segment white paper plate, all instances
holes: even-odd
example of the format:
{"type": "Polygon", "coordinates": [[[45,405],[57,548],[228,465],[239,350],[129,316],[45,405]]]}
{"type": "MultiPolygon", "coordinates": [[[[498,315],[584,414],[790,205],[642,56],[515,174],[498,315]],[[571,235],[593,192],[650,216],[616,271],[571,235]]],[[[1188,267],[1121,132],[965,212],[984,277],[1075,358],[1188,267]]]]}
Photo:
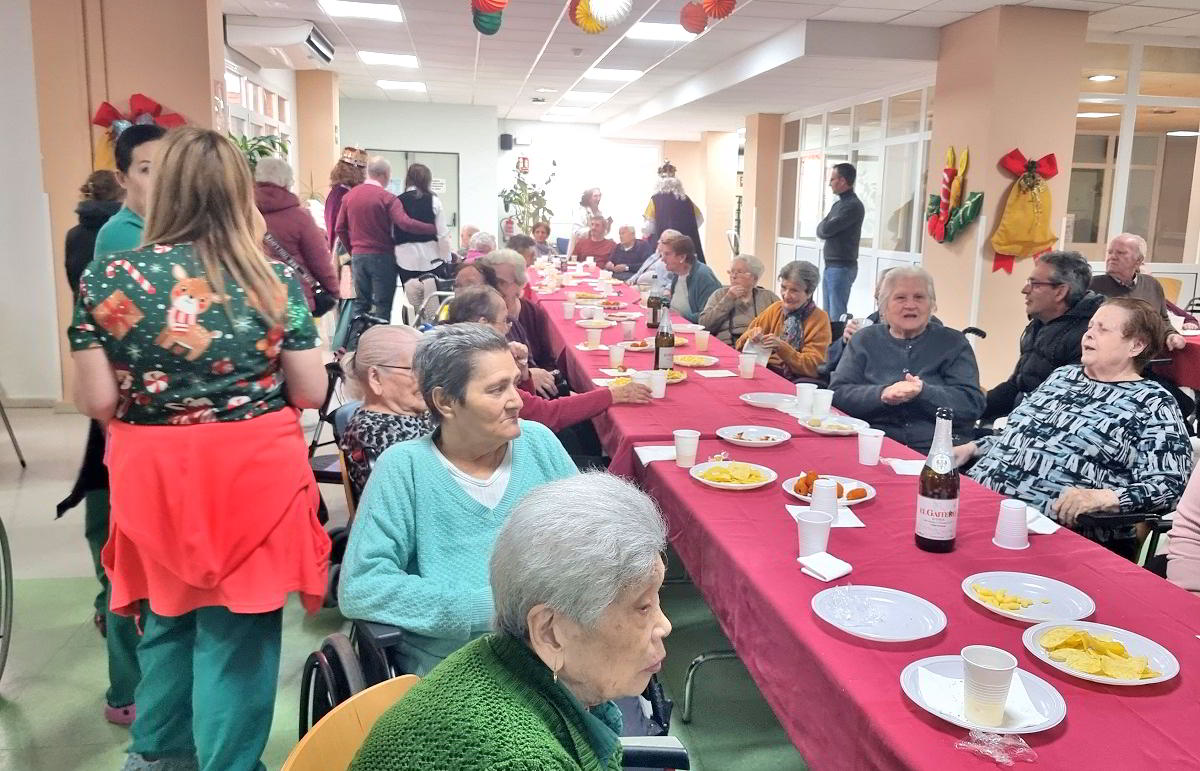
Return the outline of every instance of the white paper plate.
{"type": "Polygon", "coordinates": [[[704,326],[700,324],[690,323],[685,323],[681,324],[672,325],[675,332],[695,332],[704,330],[704,326]]]}
{"type": "Polygon", "coordinates": [[[686,367],[712,367],[720,361],[717,357],[703,354],[686,354],[684,355],[676,355],[673,360],[675,366],[686,367]],[[694,358],[699,363],[686,363],[680,361],[680,358],[686,355],[694,358]]]}
{"type": "MultiPolygon", "coordinates": [[[[680,335],[675,335],[675,349],[688,345],[687,339],[679,336],[680,335]]],[[[654,336],[644,337],[644,341],[649,343],[652,350],[654,343],[654,336]]]]}
{"type": "Polygon", "coordinates": [[[1179,330],[1179,334],[1190,337],[1191,336],[1196,336],[1200,335],[1200,330],[1188,330],[1179,330]]]}
{"type": "Polygon", "coordinates": [[[830,415],[820,419],[826,424],[835,423],[847,426],[846,430],[831,428],[826,425],[816,426],[810,425],[807,421],[812,417],[808,414],[796,414],[799,425],[811,432],[829,436],[857,436],[859,429],[869,428],[869,422],[845,415],[830,415]]]}
{"type": "Polygon", "coordinates": [[[1077,588],[1057,580],[1033,574],[1003,571],[992,571],[973,574],[962,580],[961,589],[969,598],[988,610],[1003,616],[1027,623],[1033,624],[1050,621],[1065,622],[1085,619],[1094,613],[1096,606],[1091,597],[1077,588]],[[1033,600],[1033,604],[1019,611],[1004,610],[985,603],[971,588],[974,583],[989,589],[1003,589],[1009,593],[1033,600]]]}
{"type": "Polygon", "coordinates": [[[794,395],[784,393],[764,392],[753,392],[749,393],[741,394],[739,398],[744,402],[754,407],[778,409],[782,410],[795,404],[795,399],[794,395]]]}
{"type": "Polygon", "coordinates": [[[622,341],[617,344],[626,349],[627,352],[653,352],[654,348],[652,341],[652,339],[650,344],[643,347],[634,347],[633,343],[641,343],[646,341],[622,341]]]}
{"type": "Polygon", "coordinates": [[[688,471],[692,478],[704,485],[718,489],[727,490],[747,490],[756,489],[773,483],[777,478],[777,473],[768,467],[757,464],[748,464],[762,473],[767,477],[764,481],[748,484],[740,484],[716,482],[701,478],[700,474],[712,467],[720,465],[727,465],[730,461],[715,461],[697,464],[688,471]]]}
{"type": "Polygon", "coordinates": [[[946,616],[936,605],[918,596],[892,588],[864,585],[848,585],[828,588],[812,596],[811,607],[815,614],[829,624],[853,636],[880,642],[903,642],[923,639],[939,633],[947,624],[946,616]],[[879,611],[881,617],[873,623],[851,623],[837,616],[836,611],[840,598],[848,594],[860,602],[870,603],[870,609],[879,611]]]}
{"type": "Polygon", "coordinates": [[[1116,627],[1093,622],[1082,621],[1060,622],[1043,622],[1027,629],[1021,637],[1025,647],[1036,657],[1051,666],[1069,675],[1089,681],[1116,686],[1137,686],[1154,684],[1172,679],[1179,673],[1180,667],[1178,660],[1168,649],[1150,639],[1136,633],[1116,627]],[[1051,629],[1066,626],[1087,631],[1094,635],[1105,635],[1123,644],[1132,656],[1147,656],[1151,668],[1162,673],[1159,677],[1141,680],[1123,680],[1071,670],[1063,663],[1051,659],[1048,652],[1038,643],[1042,636],[1051,629]]]}
{"type": "Polygon", "coordinates": [[[760,447],[770,447],[783,443],[791,438],[791,434],[784,430],[770,427],[751,425],[736,425],[719,428],[716,432],[717,436],[722,439],[738,446],[755,448],[760,447]],[[753,437],[762,437],[762,439],[737,438],[737,434],[753,437]]]}
{"type": "Polygon", "coordinates": [[[586,341],[576,344],[575,349],[586,352],[607,351],[610,347],[607,345],[602,343],[595,347],[589,347],[586,341]]]}
{"type": "Polygon", "coordinates": [[[606,313],[606,319],[617,321],[634,321],[642,317],[643,314],[639,312],[629,311],[610,311],[606,313]]]}
{"type": "Polygon", "coordinates": [[[1032,704],[1046,718],[1044,722],[1024,727],[1000,726],[986,726],[975,723],[957,715],[945,713],[925,701],[919,686],[919,669],[924,668],[943,677],[963,679],[963,665],[961,655],[941,655],[924,658],[909,664],[901,673],[901,686],[906,696],[916,704],[930,713],[957,726],[993,733],[1023,734],[1041,732],[1057,725],[1066,717],[1066,703],[1062,696],[1050,683],[1027,671],[1017,668],[1014,673],[1014,677],[1019,677],[1032,704]]]}
{"type": "MultiPolygon", "coordinates": [[[[873,486],[864,482],[850,478],[834,475],[820,474],[820,478],[830,479],[843,485],[843,497],[838,500],[839,505],[851,506],[866,502],[876,497],[876,491],[873,486]],[[868,493],[865,497],[852,500],[847,500],[844,495],[856,487],[865,489],[868,493]]],[[[796,476],[785,480],[782,484],[784,491],[796,498],[807,503],[811,503],[811,496],[798,494],[794,489],[794,484],[800,477],[796,476]]]]}
{"type": "Polygon", "coordinates": [[[580,319],[575,322],[577,326],[589,329],[604,329],[616,326],[616,322],[605,319],[580,319]]]}

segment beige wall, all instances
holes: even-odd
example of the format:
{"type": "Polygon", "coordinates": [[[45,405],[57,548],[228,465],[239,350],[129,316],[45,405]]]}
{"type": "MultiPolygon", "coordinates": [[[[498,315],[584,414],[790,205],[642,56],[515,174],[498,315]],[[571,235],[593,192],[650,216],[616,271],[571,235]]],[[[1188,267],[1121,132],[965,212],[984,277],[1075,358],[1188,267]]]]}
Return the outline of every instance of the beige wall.
{"type": "MultiPolygon", "coordinates": [[[[758,257],[768,265],[774,258],[779,198],[779,157],[781,150],[781,136],[782,114],[753,114],[746,117],[741,244],[741,251],[758,257]]],[[[771,276],[764,276],[764,281],[771,282],[771,276]]]]}
{"type": "Polygon", "coordinates": [[[706,262],[723,282],[732,256],[726,232],[734,227],[737,190],[737,168],[739,139],[736,132],[703,132],[701,142],[705,166],[705,198],[703,234],[706,262]]]}
{"type": "Polygon", "coordinates": [[[323,196],[328,191],[330,171],[340,156],[339,138],[340,108],[337,73],[323,70],[300,70],[295,73],[296,85],[296,127],[298,142],[296,181],[296,192],[303,199],[315,192],[323,196]]]}
{"type": "MultiPolygon", "coordinates": [[[[998,167],[999,158],[1015,147],[1032,158],[1055,152],[1060,172],[1049,184],[1053,205],[1050,222],[1056,231],[1065,213],[1075,132],[1079,75],[1082,67],[1087,13],[1003,5],[943,28],[934,99],[935,118],[928,172],[929,192],[938,192],[947,145],[970,148],[971,161],[966,191],[983,191],[987,229],[984,244],[993,231],[1014,178],[998,167]]],[[[950,327],[967,327],[973,308],[977,306],[977,323],[989,336],[975,346],[984,388],[990,387],[1008,377],[1017,357],[1019,335],[1026,323],[1021,287],[1030,270],[1030,260],[1018,260],[1013,273],[992,272],[993,254],[988,244],[983,251],[979,292],[973,292],[979,223],[945,245],[925,238],[924,266],[933,273],[937,284],[938,314],[950,327]]]]}

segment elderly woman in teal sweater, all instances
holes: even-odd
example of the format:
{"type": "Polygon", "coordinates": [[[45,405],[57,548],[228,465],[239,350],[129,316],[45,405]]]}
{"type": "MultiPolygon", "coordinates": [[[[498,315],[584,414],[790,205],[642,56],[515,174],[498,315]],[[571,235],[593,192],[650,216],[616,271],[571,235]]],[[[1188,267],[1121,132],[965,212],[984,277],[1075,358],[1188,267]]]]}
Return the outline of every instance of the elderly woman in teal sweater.
{"type": "Polygon", "coordinates": [[[664,639],[672,627],[660,608],[658,595],[664,575],[665,524],[654,503],[633,485],[615,476],[593,472],[546,484],[529,493],[515,508],[496,541],[489,569],[497,632],[470,643],[444,661],[377,720],[351,766],[351,771],[441,771],[445,769],[539,769],[611,771],[621,768],[621,714],[612,700],[641,693],[665,659],[664,639]]]}
{"type": "Polygon", "coordinates": [[[486,569],[494,541],[513,507],[531,488],[578,472],[553,432],[540,424],[518,420],[522,401],[516,389],[520,374],[504,337],[479,323],[441,327],[427,334],[418,345],[412,362],[423,398],[437,427],[432,435],[394,445],[381,455],[364,490],[342,565],[338,605],[348,618],[391,624],[405,630],[401,651],[404,670],[423,676],[446,656],[489,629],[493,602],[486,569]]]}

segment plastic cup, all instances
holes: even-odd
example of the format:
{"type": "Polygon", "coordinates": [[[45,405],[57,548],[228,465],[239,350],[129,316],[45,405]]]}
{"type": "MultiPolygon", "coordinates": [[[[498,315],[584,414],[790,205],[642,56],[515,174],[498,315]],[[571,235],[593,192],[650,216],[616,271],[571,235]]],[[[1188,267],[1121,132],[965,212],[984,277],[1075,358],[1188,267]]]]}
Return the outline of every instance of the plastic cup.
{"type": "Polygon", "coordinates": [[[640,304],[645,305],[650,293],[649,287],[642,285],[644,286],[639,286],[640,304]]]}
{"type": "Polygon", "coordinates": [[[626,320],[621,322],[622,339],[626,341],[630,341],[634,339],[635,321],[631,320],[626,320]]]}
{"type": "Polygon", "coordinates": [[[1022,501],[1011,499],[1006,499],[1001,502],[994,536],[993,543],[1002,548],[1014,550],[1021,550],[1027,548],[1029,543],[1026,506],[1022,501]]]}
{"type": "Polygon", "coordinates": [[[836,515],[838,506],[837,483],[834,479],[818,478],[814,482],[810,498],[810,510],[836,515]]]}
{"type": "Polygon", "coordinates": [[[811,416],[821,418],[827,417],[830,413],[834,391],[827,389],[816,389],[813,393],[811,409],[811,416]]]}
{"type": "Polygon", "coordinates": [[[764,367],[768,365],[771,353],[771,350],[765,347],[759,346],[756,352],[758,366],[764,366],[764,367]]]}
{"type": "Polygon", "coordinates": [[[676,455],[676,465],[685,468],[689,468],[695,464],[697,455],[700,432],[695,430],[682,429],[673,431],[676,455]]]}
{"type": "Polygon", "coordinates": [[[565,319],[572,319],[575,314],[575,303],[572,301],[567,301],[563,303],[563,314],[565,319]]]}
{"type": "Polygon", "coordinates": [[[577,299],[577,292],[572,291],[568,291],[566,294],[567,300],[573,304],[577,299]]]}
{"type": "Polygon", "coordinates": [[[587,329],[587,345],[591,348],[597,348],[601,343],[602,329],[587,329]]]}
{"type": "Polygon", "coordinates": [[[798,557],[804,557],[826,551],[828,546],[830,532],[834,517],[828,513],[815,511],[811,510],[795,515],[798,529],[798,557]]]}
{"type": "Polygon", "coordinates": [[[757,355],[752,352],[750,353],[743,353],[739,355],[739,371],[740,377],[751,380],[754,376],[754,371],[757,360],[757,355]]]}
{"type": "Polygon", "coordinates": [[[710,334],[709,330],[700,330],[695,332],[694,339],[697,351],[703,352],[708,350],[710,334]]]}
{"type": "Polygon", "coordinates": [[[587,265],[592,265],[596,262],[594,256],[589,255],[584,258],[583,263],[587,265]]]}
{"type": "Polygon", "coordinates": [[[667,380],[667,370],[657,369],[651,372],[651,380],[650,384],[651,390],[651,397],[657,399],[664,398],[666,394],[667,380]]]}
{"type": "Polygon", "coordinates": [[[800,414],[806,414],[810,412],[812,407],[813,395],[818,387],[815,383],[798,383],[795,387],[796,400],[795,403],[795,411],[800,414]]]}
{"type": "Polygon", "coordinates": [[[882,430],[870,428],[863,428],[858,431],[858,452],[859,464],[873,466],[878,465],[884,434],[882,430]]]}
{"type": "Polygon", "coordinates": [[[651,379],[652,372],[648,371],[638,371],[631,374],[633,382],[643,385],[648,388],[652,388],[651,379]]]}
{"type": "Polygon", "coordinates": [[[1017,659],[1005,650],[991,646],[981,645],[970,645],[961,650],[964,675],[964,715],[967,720],[986,726],[999,726],[1003,723],[1004,711],[1013,676],[1017,665],[1017,659]]]}
{"type": "Polygon", "coordinates": [[[607,280],[612,278],[613,274],[611,270],[601,269],[598,274],[600,279],[607,280]]]}
{"type": "Polygon", "coordinates": [[[609,362],[611,368],[619,368],[623,363],[624,354],[625,348],[619,345],[614,344],[609,346],[609,362]]]}

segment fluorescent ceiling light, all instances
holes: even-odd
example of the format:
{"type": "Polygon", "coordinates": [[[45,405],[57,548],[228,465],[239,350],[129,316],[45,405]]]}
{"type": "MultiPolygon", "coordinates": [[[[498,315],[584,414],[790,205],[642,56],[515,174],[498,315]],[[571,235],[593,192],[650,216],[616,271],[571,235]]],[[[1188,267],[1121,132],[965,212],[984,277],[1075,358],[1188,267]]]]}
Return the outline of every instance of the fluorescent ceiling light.
{"type": "Polygon", "coordinates": [[[403,22],[404,18],[400,8],[393,3],[360,2],[352,0],[319,0],[319,5],[328,15],[337,17],[362,18],[392,22],[403,22]]]}
{"type": "Polygon", "coordinates": [[[415,68],[419,67],[417,59],[414,55],[406,54],[383,53],[368,51],[359,51],[358,56],[362,62],[368,65],[381,65],[394,66],[408,68],[415,68]]]}
{"type": "Polygon", "coordinates": [[[1190,130],[1174,130],[1166,132],[1167,136],[1180,137],[1196,137],[1200,136],[1200,131],[1190,130]]]}
{"type": "Polygon", "coordinates": [[[542,88],[537,88],[534,93],[556,93],[558,89],[542,88]]]}
{"type": "Polygon", "coordinates": [[[631,82],[641,77],[644,73],[640,70],[626,69],[602,68],[595,67],[586,71],[583,76],[586,79],[606,81],[627,82],[631,82]]]}
{"type": "Polygon", "coordinates": [[[1088,119],[1113,117],[1120,114],[1116,112],[1080,112],[1075,116],[1078,118],[1088,119]]]}
{"type": "Polygon", "coordinates": [[[1108,82],[1116,80],[1119,76],[1111,74],[1097,74],[1088,77],[1088,81],[1099,82],[1108,82]]]}
{"type": "Polygon", "coordinates": [[[376,80],[376,85],[381,88],[387,90],[400,90],[424,93],[427,91],[425,82],[414,81],[376,80]]]}
{"type": "Polygon", "coordinates": [[[571,90],[563,94],[562,99],[565,101],[591,105],[599,104],[609,99],[613,95],[608,92],[578,91],[571,90]]]}
{"type": "Polygon", "coordinates": [[[696,35],[685,30],[681,25],[674,23],[637,22],[626,32],[625,37],[630,39],[660,41],[688,42],[694,39],[696,35]]]}
{"type": "Polygon", "coordinates": [[[1120,98],[1114,97],[1089,97],[1079,100],[1083,103],[1108,104],[1118,102],[1120,98]]]}

